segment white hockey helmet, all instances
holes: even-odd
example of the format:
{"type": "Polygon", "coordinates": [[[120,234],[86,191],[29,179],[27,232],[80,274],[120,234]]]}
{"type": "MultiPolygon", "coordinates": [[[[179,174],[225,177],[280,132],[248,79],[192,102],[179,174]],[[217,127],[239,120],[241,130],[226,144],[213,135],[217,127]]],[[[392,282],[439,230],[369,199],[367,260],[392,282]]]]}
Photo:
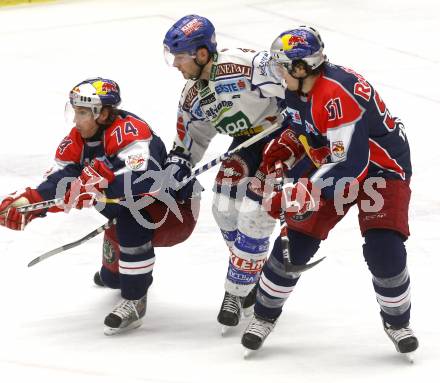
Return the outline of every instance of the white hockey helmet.
{"type": "Polygon", "coordinates": [[[90,108],[95,119],[98,118],[103,106],[117,107],[121,101],[119,85],[114,81],[101,78],[91,78],[93,79],[88,79],[76,85],[69,93],[69,100],[71,105],[73,106],[90,108]]]}

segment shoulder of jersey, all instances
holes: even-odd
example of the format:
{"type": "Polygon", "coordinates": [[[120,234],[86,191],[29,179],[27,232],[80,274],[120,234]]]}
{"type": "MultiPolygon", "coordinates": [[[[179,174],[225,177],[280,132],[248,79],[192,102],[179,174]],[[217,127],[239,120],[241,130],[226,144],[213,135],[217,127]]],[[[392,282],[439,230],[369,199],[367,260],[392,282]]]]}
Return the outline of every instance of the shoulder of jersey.
{"type": "Polygon", "coordinates": [[[114,155],[127,146],[136,141],[149,141],[153,138],[153,133],[149,125],[144,121],[136,116],[129,113],[125,113],[117,118],[113,124],[106,129],[104,136],[106,152],[109,155],[114,155]]]}
{"type": "Polygon", "coordinates": [[[65,162],[72,162],[79,163],[81,158],[82,153],[84,144],[83,140],[81,136],[76,128],[72,128],[69,134],[62,140],[57,149],[55,157],[59,160],[65,162]]]}
{"type": "Polygon", "coordinates": [[[252,77],[254,56],[258,53],[255,51],[250,49],[240,48],[235,48],[221,51],[218,56],[217,62],[214,68],[215,72],[214,76],[216,81],[220,81],[233,78],[242,77],[246,78],[250,80],[252,77]]]}
{"type": "Polygon", "coordinates": [[[359,76],[356,72],[348,68],[341,66],[329,63],[327,63],[325,73],[325,77],[336,81],[343,87],[352,93],[354,84],[358,81],[357,75],[359,76]]]}
{"type": "Polygon", "coordinates": [[[218,59],[218,63],[232,62],[237,63],[243,63],[241,64],[251,63],[253,59],[259,52],[255,50],[246,48],[230,48],[224,49],[219,52],[218,59]]]}
{"type": "Polygon", "coordinates": [[[324,74],[316,84],[316,87],[313,92],[312,111],[314,121],[318,128],[322,133],[326,133],[327,129],[330,129],[354,123],[360,119],[364,111],[364,109],[354,96],[352,88],[354,83],[352,75],[339,68],[339,70],[334,71],[330,71],[324,74]]]}

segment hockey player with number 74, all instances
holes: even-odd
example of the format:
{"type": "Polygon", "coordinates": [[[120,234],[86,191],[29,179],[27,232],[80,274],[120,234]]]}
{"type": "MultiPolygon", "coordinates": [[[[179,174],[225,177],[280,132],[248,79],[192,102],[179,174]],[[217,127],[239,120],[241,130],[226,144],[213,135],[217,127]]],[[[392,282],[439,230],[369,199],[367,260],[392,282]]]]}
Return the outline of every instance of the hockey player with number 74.
{"type": "MultiPolygon", "coordinates": [[[[290,127],[269,143],[263,155],[263,171],[270,173],[278,160],[293,164],[304,152],[315,165],[315,170],[306,178],[294,183],[285,182],[283,190],[273,194],[265,203],[268,210],[274,217],[278,217],[282,208],[288,229],[291,262],[297,265],[306,264],[317,251],[322,240],[326,239],[329,232],[345,215],[351,206],[357,204],[359,211],[359,224],[361,233],[364,238],[363,255],[371,273],[373,286],[379,306],[384,330],[399,352],[408,355],[418,348],[418,341],[409,325],[411,305],[410,294],[410,281],[404,243],[409,236],[408,213],[410,198],[410,179],[412,172],[409,146],[403,125],[398,119],[393,118],[378,93],[365,78],[350,69],[328,62],[323,52],[324,45],[318,32],[314,28],[302,26],[282,33],[273,41],[269,66],[272,73],[285,83],[287,112],[291,120],[290,127]]],[[[253,317],[242,338],[242,344],[249,350],[258,350],[273,329],[285,303],[298,281],[299,275],[286,273],[280,265],[282,261],[281,240],[277,239],[268,260],[262,270],[253,317]]]]}
{"type": "MultiPolygon", "coordinates": [[[[104,319],[104,334],[111,335],[140,326],[146,311],[147,291],[153,280],[152,273],[155,260],[155,247],[172,246],[183,241],[191,234],[196,222],[200,198],[189,194],[185,200],[176,201],[170,194],[177,166],[170,164],[165,167],[166,149],[162,141],[145,121],[135,115],[117,108],[121,101],[119,86],[114,80],[95,78],[83,81],[71,89],[66,109],[70,121],[74,126],[57,148],[54,167],[47,173],[44,181],[35,188],[28,187],[24,192],[11,194],[0,202],[0,225],[13,230],[24,230],[27,224],[36,218],[46,216],[47,209],[25,212],[20,212],[20,207],[61,197],[62,205],[50,208],[48,212],[69,211],[73,208],[80,209],[93,206],[109,220],[116,220],[116,224],[107,229],[104,236],[102,267],[94,276],[95,284],[121,290],[122,299],[104,319]],[[122,197],[126,203],[113,204],[109,202],[122,197]],[[142,193],[149,193],[151,196],[138,197],[142,193]]],[[[190,182],[191,190],[194,182],[190,182]]]]}

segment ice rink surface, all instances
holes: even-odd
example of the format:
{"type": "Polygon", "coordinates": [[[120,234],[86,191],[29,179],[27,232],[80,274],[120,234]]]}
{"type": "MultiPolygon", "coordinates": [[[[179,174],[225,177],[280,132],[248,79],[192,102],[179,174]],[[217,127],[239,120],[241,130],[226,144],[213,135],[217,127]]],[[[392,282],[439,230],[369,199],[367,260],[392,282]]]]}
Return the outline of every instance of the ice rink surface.
{"type": "MultiPolygon", "coordinates": [[[[178,72],[165,65],[162,53],[163,35],[173,22],[185,14],[198,13],[211,19],[216,27],[219,47],[246,47],[266,50],[279,32],[305,23],[319,29],[331,61],[355,69],[376,87],[393,115],[401,117],[406,124],[414,168],[412,204],[410,214],[411,236],[407,243],[409,269],[412,282],[412,325],[421,343],[413,366],[397,354],[382,329],[370,275],[362,256],[362,239],[357,227],[357,213],[354,208],[322,245],[318,254],[328,256],[324,263],[304,275],[287,303],[274,333],[270,335],[261,352],[244,361],[240,338],[245,323],[222,338],[215,318],[222,299],[228,253],[211,214],[211,185],[217,171],[208,171],[200,179],[205,188],[200,219],[191,239],[177,247],[157,250],[154,283],[149,292],[147,315],[142,328],[124,335],[109,337],[103,335],[103,319],[118,300],[118,292],[95,287],[91,278],[100,265],[101,237],[28,269],[26,265],[33,258],[46,251],[77,239],[106,221],[92,210],[52,215],[31,223],[23,233],[0,229],[1,276],[0,281],[0,382],[123,382],[192,383],[211,382],[339,382],[424,382],[436,380],[440,372],[439,277],[440,226],[438,112],[440,107],[439,80],[440,5],[435,0],[268,1],[250,0],[180,1],[62,1],[50,4],[0,8],[0,103],[1,107],[0,196],[27,185],[37,185],[49,167],[57,145],[68,131],[62,116],[69,89],[76,83],[91,76],[108,77],[120,82],[124,108],[145,118],[170,148],[174,136],[177,103],[184,81],[178,72]]],[[[215,137],[202,162],[226,151],[229,137],[215,137]]]]}

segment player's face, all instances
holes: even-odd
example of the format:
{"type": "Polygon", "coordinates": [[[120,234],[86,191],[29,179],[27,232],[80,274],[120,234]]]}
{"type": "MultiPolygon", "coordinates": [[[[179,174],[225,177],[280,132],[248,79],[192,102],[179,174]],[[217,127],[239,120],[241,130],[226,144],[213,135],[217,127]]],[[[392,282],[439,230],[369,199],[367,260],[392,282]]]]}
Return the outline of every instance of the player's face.
{"type": "Polygon", "coordinates": [[[175,54],[172,65],[178,69],[182,74],[185,79],[189,79],[195,77],[197,77],[200,73],[200,67],[196,64],[195,60],[195,56],[192,56],[186,53],[181,54],[175,54]]]}
{"type": "Polygon", "coordinates": [[[287,89],[291,90],[292,91],[297,91],[299,88],[299,79],[305,79],[307,76],[307,72],[303,65],[299,64],[294,66],[293,67],[290,72],[286,70],[284,74],[283,78],[286,84],[287,89]]]}
{"type": "Polygon", "coordinates": [[[81,137],[86,139],[94,136],[99,128],[99,126],[95,120],[94,116],[90,108],[82,107],[78,107],[73,107],[74,111],[74,120],[75,126],[79,133],[80,133],[81,137]]]}
{"type": "Polygon", "coordinates": [[[292,72],[290,73],[286,71],[286,72],[283,78],[286,84],[287,89],[288,89],[291,91],[297,91],[299,88],[299,80],[291,75],[292,72]]]}

